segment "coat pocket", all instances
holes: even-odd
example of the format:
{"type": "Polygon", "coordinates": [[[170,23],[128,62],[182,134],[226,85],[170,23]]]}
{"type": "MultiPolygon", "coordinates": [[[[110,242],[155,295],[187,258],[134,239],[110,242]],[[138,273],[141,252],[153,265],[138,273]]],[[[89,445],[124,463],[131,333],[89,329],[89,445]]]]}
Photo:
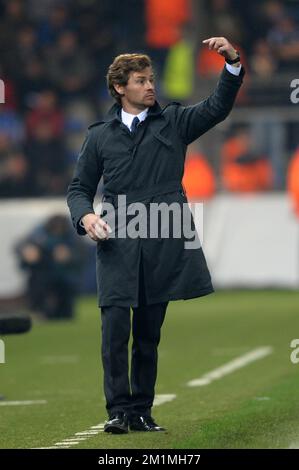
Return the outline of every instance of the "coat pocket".
{"type": "Polygon", "coordinates": [[[163,144],[167,147],[169,148],[173,148],[173,145],[171,141],[159,133],[155,133],[153,134],[156,139],[157,139],[163,144]]]}

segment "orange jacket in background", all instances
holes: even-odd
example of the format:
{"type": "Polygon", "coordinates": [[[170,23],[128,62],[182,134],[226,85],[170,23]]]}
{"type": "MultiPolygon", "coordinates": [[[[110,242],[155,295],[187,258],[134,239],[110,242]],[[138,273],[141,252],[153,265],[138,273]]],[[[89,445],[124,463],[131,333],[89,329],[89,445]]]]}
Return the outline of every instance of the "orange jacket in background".
{"type": "Polygon", "coordinates": [[[215,179],[213,171],[211,167],[202,154],[198,153],[192,153],[187,156],[185,163],[185,167],[183,180],[183,184],[186,190],[187,195],[188,199],[197,199],[201,200],[210,198],[214,195],[215,191],[215,179]]]}
{"type": "Polygon", "coordinates": [[[290,196],[292,200],[294,210],[297,217],[299,218],[299,146],[293,156],[291,160],[288,168],[287,179],[287,189],[290,196]]]}
{"type": "Polygon", "coordinates": [[[204,46],[200,48],[197,58],[197,74],[201,77],[208,77],[212,75],[219,75],[224,67],[224,57],[214,51],[209,50],[207,46],[204,46]]]}
{"type": "Polygon", "coordinates": [[[147,27],[146,36],[147,45],[153,48],[168,48],[177,42],[181,37],[181,25],[190,19],[190,5],[189,0],[146,0],[146,23],[147,27]]]}
{"type": "Polygon", "coordinates": [[[243,155],[247,154],[250,150],[248,143],[245,139],[239,136],[234,136],[225,142],[222,149],[222,183],[224,188],[230,191],[243,192],[251,192],[265,190],[271,188],[273,177],[271,166],[267,159],[262,157],[252,162],[244,163],[240,163],[236,160],[243,155]]]}

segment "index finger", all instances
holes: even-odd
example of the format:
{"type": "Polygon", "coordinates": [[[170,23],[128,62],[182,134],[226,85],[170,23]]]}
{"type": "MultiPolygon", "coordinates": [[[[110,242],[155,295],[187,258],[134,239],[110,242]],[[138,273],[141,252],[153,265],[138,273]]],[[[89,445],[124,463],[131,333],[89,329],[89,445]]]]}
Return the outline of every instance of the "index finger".
{"type": "Polygon", "coordinates": [[[211,37],[211,38],[206,39],[201,42],[206,43],[214,39],[217,39],[215,37],[211,37]]]}

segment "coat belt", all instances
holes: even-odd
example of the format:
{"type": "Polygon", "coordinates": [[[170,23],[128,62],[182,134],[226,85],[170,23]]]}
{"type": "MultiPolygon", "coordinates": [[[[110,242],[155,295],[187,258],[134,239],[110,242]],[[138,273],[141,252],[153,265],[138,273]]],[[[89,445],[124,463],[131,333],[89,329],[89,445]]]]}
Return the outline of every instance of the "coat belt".
{"type": "Polygon", "coordinates": [[[151,197],[173,192],[181,191],[184,196],[185,194],[183,187],[180,181],[175,180],[166,182],[159,183],[148,188],[142,188],[131,191],[125,194],[116,194],[104,189],[102,201],[104,202],[106,201],[112,203],[114,207],[117,207],[117,200],[118,196],[126,196],[126,205],[136,202],[140,202],[145,199],[151,198],[151,197]]]}

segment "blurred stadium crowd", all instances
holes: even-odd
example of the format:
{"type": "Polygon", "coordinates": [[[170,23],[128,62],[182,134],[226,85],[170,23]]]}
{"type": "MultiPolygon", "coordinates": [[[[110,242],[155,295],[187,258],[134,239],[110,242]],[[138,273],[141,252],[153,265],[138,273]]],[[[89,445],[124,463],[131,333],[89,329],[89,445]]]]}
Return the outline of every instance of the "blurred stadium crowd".
{"type": "MultiPolygon", "coordinates": [[[[223,58],[203,47],[201,42],[205,37],[221,35],[230,39],[241,52],[242,62],[247,70],[247,83],[238,99],[237,108],[275,105],[292,108],[289,85],[299,68],[299,2],[272,0],[243,2],[238,0],[95,0],[1,0],[0,5],[0,76],[5,85],[5,103],[0,106],[0,198],[23,197],[64,196],[88,124],[100,118],[111,104],[106,88],[105,77],[106,71],[114,56],[122,52],[143,51],[151,55],[156,68],[158,93],[163,103],[172,99],[187,104],[206,96],[206,91],[217,78],[223,67],[223,58]]],[[[254,191],[285,188],[286,179],[281,177],[281,166],[271,154],[271,149],[256,146],[256,134],[252,135],[252,126],[245,120],[241,125],[232,125],[227,131],[217,152],[196,146],[191,149],[186,165],[185,183],[190,197],[210,197],[219,189],[231,191],[254,191]]],[[[282,148],[285,170],[298,144],[298,122],[286,121],[287,145],[282,148]]],[[[277,136],[277,127],[271,129],[277,136]]]]}

